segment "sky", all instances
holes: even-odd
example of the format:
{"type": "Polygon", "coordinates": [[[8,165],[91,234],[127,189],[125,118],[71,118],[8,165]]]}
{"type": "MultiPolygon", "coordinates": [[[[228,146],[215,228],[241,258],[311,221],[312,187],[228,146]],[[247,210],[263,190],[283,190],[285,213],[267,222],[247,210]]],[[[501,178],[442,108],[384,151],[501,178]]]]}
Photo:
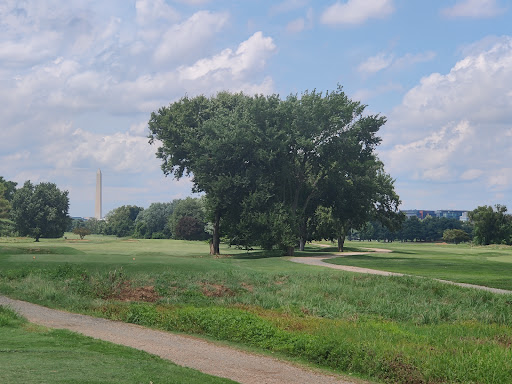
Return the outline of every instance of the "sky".
{"type": "Polygon", "coordinates": [[[154,202],[166,202],[191,195],[191,180],[165,177],[155,156],[157,146],[149,144],[147,124],[151,113],[185,96],[214,95],[221,90],[240,91],[250,94],[279,94],[282,98],[308,90],[331,91],[341,85],[348,96],[367,105],[367,113],[385,115],[388,122],[378,131],[383,140],[377,151],[393,179],[404,209],[448,209],[471,210],[480,205],[504,204],[512,208],[512,2],[508,0],[287,0],[281,1],[161,0],[1,0],[0,11],[0,175],[21,185],[26,181],[56,183],[60,189],[69,191],[71,216],[93,217],[97,168],[103,173],[103,214],[124,204],[147,207],[154,202]]]}

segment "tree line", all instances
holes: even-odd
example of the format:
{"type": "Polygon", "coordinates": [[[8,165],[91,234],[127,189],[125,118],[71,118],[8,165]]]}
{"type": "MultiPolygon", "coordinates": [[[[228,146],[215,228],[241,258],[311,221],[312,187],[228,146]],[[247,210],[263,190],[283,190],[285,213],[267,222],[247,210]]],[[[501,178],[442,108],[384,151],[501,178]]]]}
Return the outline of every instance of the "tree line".
{"type": "MultiPolygon", "coordinates": [[[[68,214],[69,200],[67,191],[61,191],[54,183],[41,183],[34,186],[29,180],[20,188],[16,189],[17,183],[6,180],[0,176],[0,236],[31,236],[38,240],[42,237],[62,237],[65,231],[73,231],[82,237],[92,233],[123,237],[128,236],[149,239],[169,238],[191,240],[204,240],[211,236],[214,225],[208,221],[208,202],[207,197],[176,199],[168,203],[153,203],[147,209],[130,205],[118,207],[107,214],[105,220],[85,220],[79,219],[71,220],[68,214]]],[[[507,213],[507,207],[503,205],[481,206],[469,212],[469,222],[462,222],[457,219],[430,217],[421,220],[416,217],[407,218],[400,226],[390,229],[377,220],[368,221],[357,229],[352,227],[346,232],[349,238],[355,240],[400,241],[444,241],[457,243],[467,241],[482,245],[497,244],[512,245],[512,215],[507,213]]],[[[329,222],[332,218],[329,208],[321,206],[307,222],[308,230],[311,234],[307,240],[320,239],[335,240],[335,233],[329,231],[334,227],[329,222]]],[[[232,241],[226,237],[225,242],[232,241]]]]}
{"type": "Polygon", "coordinates": [[[120,237],[128,237],[151,239],[206,240],[210,235],[209,225],[206,220],[204,198],[196,198],[188,197],[184,199],[176,199],[168,203],[152,203],[147,209],[133,205],[126,205],[113,209],[105,216],[105,220],[90,219],[86,220],[74,218],[69,229],[77,234],[93,234],[114,235],[120,237]]]}

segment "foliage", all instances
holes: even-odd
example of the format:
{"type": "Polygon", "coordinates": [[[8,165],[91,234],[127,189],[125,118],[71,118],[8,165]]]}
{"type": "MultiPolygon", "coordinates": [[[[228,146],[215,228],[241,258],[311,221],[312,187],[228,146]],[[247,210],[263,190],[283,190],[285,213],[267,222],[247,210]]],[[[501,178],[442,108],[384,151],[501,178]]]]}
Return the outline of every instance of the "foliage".
{"type": "Polygon", "coordinates": [[[129,205],[125,205],[115,209],[111,211],[105,216],[106,226],[105,230],[106,234],[113,235],[120,237],[132,236],[134,232],[135,226],[135,221],[140,212],[142,212],[144,208],[136,206],[129,205]]]}
{"type": "Polygon", "coordinates": [[[84,224],[83,225],[84,227],[91,231],[91,234],[106,234],[107,232],[107,224],[105,220],[99,220],[95,218],[91,218],[87,220],[86,220],[84,224]]]}
{"type": "Polygon", "coordinates": [[[474,240],[476,244],[486,245],[493,244],[512,244],[512,216],[507,214],[507,206],[497,204],[494,208],[490,206],[480,206],[469,213],[469,217],[474,225],[474,240]]]}
{"type": "Polygon", "coordinates": [[[153,203],[146,209],[140,211],[136,218],[135,222],[134,237],[150,239],[151,238],[170,238],[172,233],[169,224],[169,220],[176,206],[176,200],[169,203],[153,203]]]}
{"type": "Polygon", "coordinates": [[[11,218],[15,224],[15,228],[21,236],[29,235],[39,241],[39,237],[54,238],[62,237],[69,224],[70,220],[68,214],[69,204],[68,191],[60,191],[54,183],[41,183],[35,186],[28,180],[22,188],[18,189],[15,193],[12,202],[11,218]]]}
{"type": "Polygon", "coordinates": [[[17,183],[12,181],[9,181],[5,180],[1,175],[0,178],[0,189],[3,189],[4,193],[3,192],[3,196],[7,201],[11,202],[14,197],[16,190],[17,183]]]}
{"type": "Polygon", "coordinates": [[[151,143],[157,140],[161,143],[156,155],[162,160],[162,171],[179,179],[184,175],[193,175],[194,191],[206,193],[207,219],[213,223],[212,253],[219,253],[220,231],[229,238],[231,244],[247,248],[254,244],[268,248],[277,246],[291,254],[299,241],[301,250],[308,238],[308,223],[319,204],[333,208],[338,232],[350,222],[355,226],[362,226],[371,216],[380,219],[388,226],[401,218],[397,210],[399,200],[394,190],[393,181],[383,170],[382,164],[375,155],[375,149],[381,139],[375,135],[386,119],[377,115],[364,115],[365,106],[349,99],[340,87],[336,91],[323,94],[315,91],[290,96],[282,101],[277,95],[251,97],[241,94],[220,93],[213,97],[184,98],[152,114],[149,123],[151,143]],[[357,206],[358,210],[347,216],[348,208],[357,206]],[[352,188],[340,188],[352,184],[352,188]]]}
{"type": "Polygon", "coordinates": [[[85,236],[90,235],[92,232],[88,229],[84,227],[75,227],[72,232],[77,235],[79,235],[81,240],[83,240],[85,236]]]}
{"type": "Polygon", "coordinates": [[[462,242],[466,242],[470,240],[470,238],[468,234],[464,231],[460,229],[448,229],[443,232],[443,235],[442,239],[447,242],[452,243],[458,244],[462,242]]]}
{"type": "MultiPolygon", "coordinates": [[[[1,182],[2,178],[0,176],[0,236],[7,236],[12,235],[14,228],[13,222],[9,220],[10,215],[11,205],[8,199],[6,198],[7,194],[7,182],[1,182]]],[[[15,183],[12,184],[16,185],[15,183]]]]}
{"type": "Polygon", "coordinates": [[[175,227],[175,232],[174,234],[176,239],[191,240],[204,240],[206,234],[204,231],[204,223],[200,221],[194,217],[190,216],[182,216],[175,227]]]}
{"type": "Polygon", "coordinates": [[[208,236],[204,229],[206,222],[205,203],[204,198],[196,198],[188,197],[184,199],[178,199],[173,201],[174,209],[168,220],[168,225],[174,239],[199,240],[205,240],[208,236]]]}

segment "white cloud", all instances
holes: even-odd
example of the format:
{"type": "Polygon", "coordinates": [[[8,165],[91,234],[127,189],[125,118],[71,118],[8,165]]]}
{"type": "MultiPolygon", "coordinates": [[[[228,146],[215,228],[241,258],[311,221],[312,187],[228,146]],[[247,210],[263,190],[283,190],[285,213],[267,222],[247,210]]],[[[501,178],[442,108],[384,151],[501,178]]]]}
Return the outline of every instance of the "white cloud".
{"type": "MultiPolygon", "coordinates": [[[[491,124],[505,124],[512,121],[512,94],[509,86],[512,82],[512,37],[505,36],[488,49],[466,57],[455,64],[453,68],[445,75],[434,73],[421,79],[420,84],[409,91],[404,97],[402,103],[392,114],[401,125],[416,124],[420,122],[427,122],[433,125],[450,121],[466,119],[473,122],[486,123],[490,128],[491,124]]],[[[406,130],[416,134],[412,135],[417,137],[421,132],[414,130],[406,130]]]]}
{"type": "Polygon", "coordinates": [[[305,27],[305,20],[302,18],[298,18],[288,23],[286,27],[287,32],[292,33],[297,33],[303,31],[305,27]]]}
{"type": "Polygon", "coordinates": [[[403,183],[411,181],[424,181],[450,183],[458,181],[460,187],[449,187],[449,194],[470,202],[476,194],[480,196],[495,196],[494,191],[512,191],[512,174],[510,166],[512,162],[512,95],[508,85],[512,83],[512,37],[502,37],[490,47],[480,51],[472,50],[472,54],[457,62],[447,74],[434,73],[422,79],[418,85],[406,93],[401,104],[388,117],[388,124],[382,129],[383,145],[380,155],[391,174],[403,183]]]}
{"type": "Polygon", "coordinates": [[[176,22],[179,18],[179,13],[175,9],[171,7],[163,0],[137,0],[135,4],[136,12],[136,20],[138,24],[143,25],[148,25],[154,23],[159,20],[162,20],[170,22],[176,22]]]}
{"type": "Polygon", "coordinates": [[[460,179],[463,180],[474,180],[479,178],[485,173],[483,170],[479,169],[468,169],[461,174],[460,179]]]}
{"type": "Polygon", "coordinates": [[[197,61],[193,66],[179,68],[180,77],[185,80],[195,80],[206,76],[225,71],[235,77],[237,77],[245,73],[261,70],[264,66],[268,57],[275,51],[276,47],[273,42],[272,38],[263,36],[262,32],[256,32],[247,40],[241,43],[235,52],[230,49],[226,49],[213,57],[197,61]]]}
{"type": "Polygon", "coordinates": [[[358,66],[358,71],[363,73],[372,74],[380,71],[388,67],[392,64],[393,60],[393,56],[385,53],[379,53],[378,55],[370,57],[358,66]]]}
{"type": "Polygon", "coordinates": [[[370,57],[360,64],[357,69],[360,73],[367,74],[373,74],[388,68],[397,69],[402,69],[418,63],[430,61],[436,57],[435,52],[430,51],[416,54],[408,53],[403,56],[395,58],[395,55],[382,52],[374,56],[370,57]]]}
{"type": "Polygon", "coordinates": [[[473,136],[473,129],[467,121],[462,121],[456,124],[449,124],[421,139],[404,144],[397,144],[393,148],[386,156],[390,161],[385,163],[394,171],[402,173],[409,173],[413,179],[433,180],[438,181],[447,180],[454,177],[454,172],[450,165],[450,161],[466,152],[466,144],[473,136]]]}
{"type": "Polygon", "coordinates": [[[179,24],[171,26],[160,38],[160,43],[156,48],[154,55],[155,62],[162,66],[171,63],[182,63],[200,57],[204,54],[204,49],[209,46],[214,39],[216,35],[224,26],[230,17],[227,13],[213,13],[206,11],[199,11],[183,22],[179,24]]]}
{"type": "Polygon", "coordinates": [[[479,19],[484,18],[490,18],[498,15],[504,12],[507,8],[501,8],[496,0],[459,0],[456,4],[451,7],[442,9],[442,14],[448,17],[454,18],[463,17],[479,19]]]}
{"type": "Polygon", "coordinates": [[[390,15],[394,12],[393,0],[349,0],[345,2],[338,1],[326,9],[321,16],[322,23],[332,25],[354,25],[361,24],[370,19],[383,19],[390,15]]]}

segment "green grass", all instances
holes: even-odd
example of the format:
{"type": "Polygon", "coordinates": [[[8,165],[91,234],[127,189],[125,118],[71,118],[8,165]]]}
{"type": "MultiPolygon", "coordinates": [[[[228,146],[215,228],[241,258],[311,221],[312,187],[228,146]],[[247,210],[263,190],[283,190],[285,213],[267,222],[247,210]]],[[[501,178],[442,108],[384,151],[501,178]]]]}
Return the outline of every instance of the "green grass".
{"type": "Polygon", "coordinates": [[[194,370],[177,366],[169,362],[144,352],[97,340],[64,330],[51,330],[28,323],[7,308],[0,306],[0,382],[5,383],[145,383],[233,383],[232,381],[206,375],[194,370]]]}
{"type": "Polygon", "coordinates": [[[365,243],[370,247],[384,247],[394,251],[388,254],[379,253],[374,254],[351,256],[328,260],[332,264],[355,266],[428,277],[473,284],[508,290],[512,290],[512,247],[506,246],[472,246],[468,244],[454,245],[427,243],[396,243],[375,245],[375,242],[365,243]]]}
{"type": "MultiPolygon", "coordinates": [[[[428,279],[370,276],[292,263],[277,253],[247,252],[224,247],[219,258],[208,256],[208,245],[204,243],[163,240],[143,240],[131,241],[92,236],[85,242],[61,239],[43,240],[39,245],[24,239],[0,241],[0,292],[51,307],[66,309],[173,331],[185,332],[241,344],[345,373],[389,383],[512,383],[512,297],[448,285],[428,279]],[[139,292],[151,293],[157,301],[150,303],[119,301],[127,297],[140,302],[139,292]]],[[[491,264],[508,265],[509,250],[499,248],[417,244],[389,244],[398,252],[387,255],[373,254],[365,257],[403,257],[430,260],[430,253],[438,261],[478,263],[491,256],[500,260],[486,259],[491,264]]],[[[327,248],[309,247],[302,255],[321,255],[335,250],[327,248]]],[[[354,242],[347,245],[351,251],[369,246],[388,247],[382,244],[354,242]]],[[[489,270],[488,275],[496,280],[504,276],[489,270]]],[[[361,255],[349,260],[364,260],[361,255]]]]}

